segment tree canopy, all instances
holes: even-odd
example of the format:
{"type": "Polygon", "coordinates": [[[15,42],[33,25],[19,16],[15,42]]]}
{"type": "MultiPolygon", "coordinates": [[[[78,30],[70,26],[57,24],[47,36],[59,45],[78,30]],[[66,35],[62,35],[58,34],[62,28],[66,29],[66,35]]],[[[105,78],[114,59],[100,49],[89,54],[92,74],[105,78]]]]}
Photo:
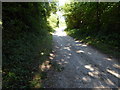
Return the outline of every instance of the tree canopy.
{"type": "MultiPolygon", "coordinates": [[[[65,30],[69,32],[69,34],[73,35],[78,38],[84,39],[85,38],[89,38],[91,40],[90,38],[94,38],[95,41],[93,42],[100,42],[107,43],[107,44],[112,46],[112,48],[116,49],[118,52],[118,48],[120,48],[120,44],[119,46],[120,40],[120,21],[120,3],[118,2],[72,2],[69,4],[67,4],[63,7],[61,8],[63,9],[65,13],[64,15],[66,18],[67,29],[65,30]]],[[[91,41],[90,42],[91,44],[91,41]]]]}

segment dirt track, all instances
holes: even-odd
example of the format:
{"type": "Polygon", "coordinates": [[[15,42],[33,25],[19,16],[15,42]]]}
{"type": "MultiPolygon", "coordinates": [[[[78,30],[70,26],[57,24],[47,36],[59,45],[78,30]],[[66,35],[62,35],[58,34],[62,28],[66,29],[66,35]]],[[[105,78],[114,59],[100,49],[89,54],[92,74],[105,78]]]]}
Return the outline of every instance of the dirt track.
{"type": "Polygon", "coordinates": [[[60,66],[64,68],[61,72],[56,71],[52,72],[49,72],[50,78],[49,77],[45,87],[56,88],[84,88],[107,87],[114,88],[119,86],[120,88],[120,65],[115,60],[110,58],[96,50],[84,44],[79,41],[75,41],[72,37],[68,36],[65,36],[65,33],[62,31],[58,31],[60,32],[56,32],[53,36],[53,43],[54,47],[53,49],[54,53],[53,53],[55,57],[52,57],[51,61],[56,61],[60,66]]]}

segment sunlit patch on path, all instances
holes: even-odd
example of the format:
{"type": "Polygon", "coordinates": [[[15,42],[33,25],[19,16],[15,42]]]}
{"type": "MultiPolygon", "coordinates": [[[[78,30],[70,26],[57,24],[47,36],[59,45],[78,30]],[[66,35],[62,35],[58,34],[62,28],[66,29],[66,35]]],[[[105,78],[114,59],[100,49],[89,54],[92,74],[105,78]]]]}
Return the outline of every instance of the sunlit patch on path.
{"type": "Polygon", "coordinates": [[[66,36],[67,35],[65,31],[63,30],[67,27],[60,27],[62,28],[57,28],[56,30],[53,34],[53,35],[62,36],[66,36]]]}

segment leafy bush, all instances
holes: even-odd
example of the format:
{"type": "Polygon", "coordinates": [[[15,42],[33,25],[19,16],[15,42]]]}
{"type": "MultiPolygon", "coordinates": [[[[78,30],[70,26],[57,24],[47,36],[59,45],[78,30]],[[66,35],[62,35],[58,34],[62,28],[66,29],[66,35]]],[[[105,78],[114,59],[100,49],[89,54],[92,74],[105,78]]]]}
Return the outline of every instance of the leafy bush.
{"type": "MultiPolygon", "coordinates": [[[[86,42],[92,42],[88,44],[94,44],[96,47],[101,48],[102,46],[102,50],[104,48],[106,48],[106,52],[107,50],[108,52],[114,50],[113,52],[115,52],[120,53],[120,44],[119,46],[120,40],[120,29],[119,31],[120,25],[120,20],[119,15],[120,17],[119,7],[120,3],[118,2],[108,2],[110,3],[104,2],[105,3],[101,2],[72,2],[69,4],[67,4],[63,7],[61,8],[64,10],[65,14],[67,27],[66,32],[67,30],[68,34],[80,39],[84,40],[86,42]],[[91,37],[91,39],[86,40],[87,37],[91,37]],[[99,40],[99,44],[98,42],[99,40]],[[103,47],[104,46],[106,47],[103,47]]],[[[120,55],[116,55],[119,56],[120,56],[120,55]]]]}
{"type": "Polygon", "coordinates": [[[33,84],[32,86],[30,81],[32,81],[35,74],[39,69],[39,65],[45,60],[46,60],[48,55],[51,50],[51,42],[52,38],[50,34],[48,33],[51,31],[51,27],[48,25],[47,18],[50,14],[50,7],[48,3],[13,3],[9,2],[11,3],[5,3],[1,4],[3,5],[3,36],[2,34],[3,40],[3,52],[3,77],[3,88],[24,88],[28,87],[30,88],[35,87],[33,84]],[[41,55],[41,52],[44,52],[44,55],[41,55]]]}

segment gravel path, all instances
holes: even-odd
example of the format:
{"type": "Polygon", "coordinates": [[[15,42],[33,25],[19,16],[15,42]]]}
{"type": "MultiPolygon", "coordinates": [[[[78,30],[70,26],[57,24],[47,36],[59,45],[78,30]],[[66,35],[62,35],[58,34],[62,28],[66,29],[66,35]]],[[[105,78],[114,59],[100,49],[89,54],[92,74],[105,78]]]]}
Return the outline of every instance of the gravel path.
{"type": "Polygon", "coordinates": [[[64,68],[61,72],[56,71],[52,72],[49,72],[50,79],[49,77],[47,83],[47,85],[44,87],[55,88],[97,88],[95,87],[101,88],[105,88],[103,87],[109,88],[113,88],[120,87],[120,64],[113,59],[108,57],[107,56],[92,48],[91,47],[84,44],[79,41],[75,41],[72,37],[68,36],[65,36],[65,34],[62,30],[58,32],[56,32],[53,36],[53,45],[54,43],[53,52],[51,58],[52,61],[56,61],[60,66],[64,68]]]}

